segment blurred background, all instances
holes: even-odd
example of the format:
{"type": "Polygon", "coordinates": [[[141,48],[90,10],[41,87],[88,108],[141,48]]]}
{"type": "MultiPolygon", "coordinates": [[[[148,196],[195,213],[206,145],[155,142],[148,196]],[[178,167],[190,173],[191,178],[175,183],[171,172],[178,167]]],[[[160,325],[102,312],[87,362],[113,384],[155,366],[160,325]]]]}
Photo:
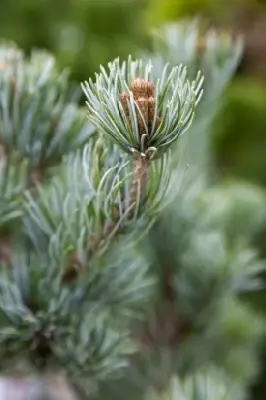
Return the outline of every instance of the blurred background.
{"type": "MultiPolygon", "coordinates": [[[[185,17],[198,15],[204,18],[210,26],[224,27],[234,34],[240,32],[245,35],[246,45],[243,57],[237,73],[225,95],[224,105],[214,124],[214,134],[213,148],[221,180],[230,177],[249,180],[266,188],[266,30],[266,0],[18,0],[1,0],[0,25],[0,38],[15,42],[28,53],[34,47],[47,49],[55,54],[61,67],[67,66],[71,68],[73,80],[79,82],[89,78],[98,70],[99,64],[104,64],[118,56],[123,58],[130,54],[135,55],[142,49],[149,48],[149,33],[151,28],[167,21],[175,21],[185,17]]],[[[266,376],[262,368],[262,374],[254,390],[254,399],[265,398],[266,391],[263,386],[266,376]]],[[[262,245],[260,250],[266,253],[266,246],[262,245]]],[[[259,239],[264,245],[264,234],[259,239]]]]}
{"type": "Polygon", "coordinates": [[[116,56],[126,57],[129,53],[134,55],[141,49],[149,47],[148,33],[151,27],[159,25],[166,21],[173,21],[184,17],[198,15],[205,17],[209,24],[226,28],[233,32],[243,32],[246,37],[246,50],[236,76],[227,93],[224,107],[214,126],[216,132],[214,146],[216,159],[223,176],[234,176],[251,180],[259,184],[266,185],[266,159],[265,154],[266,136],[265,131],[266,119],[266,0],[37,0],[1,0],[0,27],[0,37],[17,42],[19,46],[29,52],[32,47],[45,48],[53,52],[62,66],[71,66],[73,79],[79,82],[86,79],[98,70],[99,64],[105,64],[116,56]]]}

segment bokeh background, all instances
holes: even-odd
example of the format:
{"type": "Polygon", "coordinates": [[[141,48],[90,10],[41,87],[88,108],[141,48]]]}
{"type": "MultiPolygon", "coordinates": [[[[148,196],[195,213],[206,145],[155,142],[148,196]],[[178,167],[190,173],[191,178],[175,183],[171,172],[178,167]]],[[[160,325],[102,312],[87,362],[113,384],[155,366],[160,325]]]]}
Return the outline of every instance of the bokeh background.
{"type": "MultiPolygon", "coordinates": [[[[7,40],[14,41],[28,53],[34,47],[47,49],[55,54],[61,66],[71,67],[73,81],[79,82],[89,78],[98,70],[99,64],[105,64],[116,56],[125,57],[129,54],[135,55],[142,49],[149,48],[149,33],[151,28],[167,21],[173,21],[190,16],[201,16],[209,25],[226,28],[234,34],[240,32],[245,35],[246,44],[244,54],[236,74],[225,95],[224,104],[214,124],[214,132],[213,149],[221,180],[231,177],[248,180],[260,185],[266,189],[266,0],[1,0],[0,17],[0,38],[7,40]]],[[[266,373],[262,365],[262,372],[253,391],[253,399],[266,399],[266,373]]],[[[259,239],[262,254],[266,256],[266,235],[262,233],[259,239]]]]}
{"type": "Polygon", "coordinates": [[[246,37],[246,47],[244,56],[236,76],[227,93],[224,107],[215,123],[216,134],[214,143],[217,162],[224,177],[234,175],[240,178],[246,178],[265,186],[266,182],[265,168],[266,164],[265,150],[266,142],[266,29],[266,0],[37,0],[1,0],[0,27],[0,38],[12,40],[28,52],[34,47],[49,49],[56,55],[61,66],[71,66],[73,79],[77,81],[88,79],[98,68],[99,64],[105,64],[116,56],[126,57],[130,52],[133,56],[141,49],[149,46],[148,34],[151,27],[170,20],[177,20],[184,17],[198,15],[205,18],[212,25],[225,27],[232,32],[243,32],[246,37]]]}

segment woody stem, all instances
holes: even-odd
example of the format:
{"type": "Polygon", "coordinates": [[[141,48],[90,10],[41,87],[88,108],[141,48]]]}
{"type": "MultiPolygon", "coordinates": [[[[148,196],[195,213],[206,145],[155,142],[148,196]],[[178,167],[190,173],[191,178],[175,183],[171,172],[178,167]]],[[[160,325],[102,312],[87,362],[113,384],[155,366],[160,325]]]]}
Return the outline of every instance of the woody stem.
{"type": "MultiPolygon", "coordinates": [[[[130,191],[129,196],[129,206],[132,206],[137,200],[138,195],[141,200],[144,196],[146,191],[148,178],[148,173],[149,161],[143,157],[139,156],[134,159],[133,172],[133,177],[130,191]]],[[[102,237],[95,241],[93,246],[93,250],[97,249],[100,243],[100,241],[114,229],[117,223],[117,217],[112,220],[107,222],[103,229],[102,237]]],[[[125,202],[123,207],[126,207],[125,202]]],[[[119,216],[118,212],[117,213],[119,216]]]]}
{"type": "Polygon", "coordinates": [[[136,202],[139,193],[140,199],[142,199],[146,192],[147,187],[148,175],[149,162],[145,157],[137,156],[134,161],[133,174],[133,179],[131,188],[130,193],[130,205],[136,202]]]}
{"type": "MultiPolygon", "coordinates": [[[[129,216],[130,217],[133,213],[134,204],[138,201],[138,197],[142,200],[145,195],[147,187],[148,177],[149,160],[143,157],[139,156],[134,159],[133,168],[133,177],[131,187],[129,194],[129,207],[133,206],[129,216]]],[[[92,254],[96,252],[99,248],[103,239],[109,236],[116,226],[119,218],[119,212],[117,209],[116,216],[111,221],[107,221],[103,228],[101,235],[92,239],[90,237],[89,250],[92,254]]],[[[62,280],[70,280],[75,279],[77,271],[71,263],[71,267],[63,274],[62,280]]],[[[126,202],[124,202],[124,213],[126,210],[126,202]]]]}

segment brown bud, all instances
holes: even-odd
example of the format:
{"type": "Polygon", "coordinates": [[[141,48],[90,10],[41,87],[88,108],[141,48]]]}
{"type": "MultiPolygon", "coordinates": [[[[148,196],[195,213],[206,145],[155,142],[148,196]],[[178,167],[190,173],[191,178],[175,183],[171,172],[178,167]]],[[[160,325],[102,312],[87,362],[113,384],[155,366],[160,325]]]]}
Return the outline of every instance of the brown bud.
{"type": "Polygon", "coordinates": [[[147,98],[156,96],[155,95],[155,87],[153,83],[149,81],[142,79],[138,78],[134,80],[131,86],[131,90],[133,94],[134,99],[137,99],[141,97],[147,98]]]}
{"type": "MultiPolygon", "coordinates": [[[[155,92],[155,87],[153,83],[147,80],[137,78],[131,83],[130,89],[137,107],[135,105],[135,110],[138,124],[139,134],[141,136],[147,133],[150,134],[154,119],[156,103],[155,92]]],[[[130,116],[128,102],[130,95],[124,92],[120,94],[120,100],[125,113],[132,129],[132,122],[130,116]]],[[[155,130],[159,126],[161,122],[161,118],[157,116],[156,121],[155,130]]]]}
{"type": "Polygon", "coordinates": [[[129,117],[129,110],[128,103],[129,95],[124,92],[120,94],[120,98],[122,106],[126,116],[129,117]]]}
{"type": "Polygon", "coordinates": [[[148,81],[147,80],[148,85],[147,86],[147,94],[149,98],[152,97],[154,98],[155,96],[155,85],[152,83],[148,81]]]}
{"type": "Polygon", "coordinates": [[[145,124],[148,125],[149,113],[149,104],[148,99],[142,97],[137,99],[136,102],[139,108],[139,110],[136,110],[138,126],[139,130],[139,134],[142,135],[146,133],[145,124]]]}

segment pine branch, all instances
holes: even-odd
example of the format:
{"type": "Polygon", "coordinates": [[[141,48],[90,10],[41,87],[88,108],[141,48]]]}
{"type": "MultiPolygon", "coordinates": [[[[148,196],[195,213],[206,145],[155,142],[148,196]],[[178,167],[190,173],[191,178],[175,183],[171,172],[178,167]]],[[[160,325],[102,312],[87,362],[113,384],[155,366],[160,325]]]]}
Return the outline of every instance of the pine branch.
{"type": "Polygon", "coordinates": [[[151,81],[153,77],[151,64],[143,64],[141,60],[134,61],[129,60],[120,65],[118,59],[108,65],[109,73],[102,68],[101,73],[96,75],[96,82],[89,81],[82,85],[83,90],[86,96],[90,120],[99,130],[111,138],[126,152],[131,155],[135,153],[151,159],[158,158],[167,151],[173,142],[189,128],[194,116],[194,110],[202,95],[201,87],[204,80],[199,72],[195,80],[190,83],[187,79],[186,68],[181,65],[171,69],[166,65],[159,78],[156,79],[156,85],[151,81]]]}
{"type": "Polygon", "coordinates": [[[83,151],[74,156],[69,156],[63,165],[61,173],[48,188],[42,187],[38,188],[38,196],[37,200],[28,192],[26,206],[29,217],[25,220],[28,233],[35,247],[44,253],[48,250],[56,260],[65,266],[66,270],[63,279],[70,280],[75,279],[79,274],[83,275],[84,267],[88,263],[105,253],[115,240],[124,237],[129,244],[143,236],[159,211],[164,205],[164,200],[168,195],[168,189],[170,181],[169,154],[163,155],[161,159],[153,161],[147,170],[147,158],[136,156],[132,161],[118,152],[116,146],[108,152],[103,138],[99,137],[96,142],[92,141],[83,151]],[[53,240],[48,244],[52,235],[53,240]]]}
{"type": "MultiPolygon", "coordinates": [[[[246,246],[247,235],[235,235],[230,242],[226,224],[221,228],[216,216],[209,212],[209,199],[200,196],[208,179],[206,170],[202,171],[204,184],[190,181],[180,192],[184,163],[176,168],[178,155],[174,146],[191,126],[196,108],[200,111],[196,120],[195,135],[187,134],[189,149],[184,158],[186,162],[191,159],[192,147],[200,152],[201,132],[209,144],[210,124],[217,109],[221,94],[233,71],[240,54],[240,42],[235,43],[222,35],[207,34],[202,38],[199,27],[183,25],[165,29],[166,51],[152,58],[152,62],[115,60],[82,87],[87,99],[88,119],[95,127],[85,123],[82,112],[69,94],[67,74],[58,72],[51,56],[37,52],[28,60],[14,47],[0,49],[0,262],[0,347],[1,369],[8,372],[19,361],[25,371],[63,370],[84,398],[124,398],[128,386],[132,398],[153,400],[165,396],[187,400],[204,399],[222,400],[226,396],[243,400],[239,387],[257,372],[255,356],[262,328],[261,319],[254,315],[237,297],[240,292],[261,283],[254,279],[253,273],[263,267],[256,254],[246,246]],[[180,63],[175,39],[184,38],[186,52],[182,53],[189,70],[180,63]],[[207,73],[206,94],[201,104],[203,79],[198,67],[207,73]],[[213,371],[213,367],[222,370],[222,376],[213,371]],[[145,236],[156,220],[158,224],[145,236]],[[225,371],[233,378],[229,381],[225,375],[225,371]],[[167,202],[172,204],[165,212],[167,202]]],[[[198,156],[194,165],[202,165],[198,156]]],[[[205,146],[202,156],[208,156],[205,146]]]]}
{"type": "Polygon", "coordinates": [[[234,73],[242,55],[244,45],[243,38],[239,37],[233,38],[229,33],[210,29],[205,29],[199,18],[192,20],[182,20],[177,23],[169,23],[154,31],[152,38],[153,48],[153,53],[143,55],[144,59],[151,60],[154,67],[154,73],[156,77],[160,76],[161,72],[164,67],[165,63],[169,63],[171,67],[181,63],[187,65],[188,75],[189,78],[194,77],[198,70],[202,71],[205,78],[203,86],[204,91],[204,95],[199,105],[195,121],[188,134],[183,138],[182,158],[184,165],[188,163],[196,166],[200,168],[209,168],[213,169],[210,158],[210,143],[212,132],[212,124],[223,103],[222,96],[230,81],[234,73]]]}
{"type": "MultiPolygon", "coordinates": [[[[151,266],[150,271],[157,281],[157,288],[153,304],[151,301],[147,320],[140,329],[133,330],[140,351],[133,358],[127,374],[118,385],[127,383],[138,396],[142,398],[147,386],[167,390],[171,377],[177,373],[188,376],[200,366],[214,364],[229,372],[234,378],[242,382],[251,377],[256,370],[255,351],[261,332],[261,320],[253,315],[237,298],[239,288],[257,285],[251,271],[263,267],[252,250],[246,248],[238,242],[236,246],[228,245],[225,238],[217,225],[208,226],[208,214],[206,209],[199,209],[200,192],[205,189],[208,177],[203,169],[203,182],[197,181],[199,170],[178,195],[167,213],[168,217],[160,219],[149,236],[150,243],[144,242],[144,251],[151,266]],[[244,325],[251,317],[254,322],[253,326],[244,325]],[[236,328],[241,325],[241,332],[236,328]]],[[[189,40],[190,46],[186,43],[187,54],[191,56],[188,70],[190,74],[201,65],[203,70],[210,71],[205,86],[207,92],[200,105],[196,122],[191,129],[196,133],[191,136],[191,131],[185,136],[189,147],[184,157],[185,162],[189,161],[191,148],[195,149],[196,156],[191,159],[200,169],[202,165],[200,157],[208,156],[208,145],[202,152],[201,140],[209,143],[211,131],[210,126],[220,101],[220,97],[233,72],[240,55],[241,44],[221,35],[207,33],[204,38],[206,46],[198,50],[199,30],[189,26],[191,30],[189,40]]],[[[174,30],[181,36],[179,28],[173,28],[172,33],[166,40],[169,52],[162,52],[152,58],[154,80],[159,77],[166,61],[173,65],[184,60],[178,58],[178,53],[173,34],[174,30]]],[[[115,385],[108,385],[116,395],[113,397],[120,398],[115,385]]],[[[121,99],[125,105],[125,94],[121,99]]],[[[180,47],[183,42],[178,40],[180,47]]]]}
{"type": "Polygon", "coordinates": [[[120,253],[119,264],[114,254],[91,264],[87,276],[83,276],[77,284],[71,286],[62,284],[60,267],[48,257],[42,257],[32,254],[30,257],[19,250],[13,258],[11,268],[1,264],[0,297],[0,313],[1,369],[5,371],[13,369],[22,362],[23,372],[30,371],[45,372],[51,368],[58,372],[63,369],[72,381],[90,392],[96,390],[99,382],[119,373],[127,364],[128,355],[136,349],[131,340],[127,320],[138,316],[148,300],[152,282],[145,274],[142,262],[134,255],[120,253]]]}
{"type": "MultiPolygon", "coordinates": [[[[166,67],[156,85],[151,82],[152,72],[151,64],[143,65],[141,60],[134,62],[129,58],[128,62],[119,66],[119,59],[109,64],[109,74],[102,68],[101,73],[97,75],[95,85],[91,80],[82,86],[88,100],[89,118],[101,132],[114,140],[124,151],[133,156],[132,182],[128,197],[122,202],[121,207],[129,212],[129,218],[145,197],[151,201],[151,197],[146,196],[149,182],[149,166],[153,160],[162,156],[179,136],[187,130],[192,121],[194,114],[194,109],[201,97],[201,85],[203,81],[200,72],[191,84],[186,80],[186,70],[182,66],[174,68],[169,73],[166,67]],[[172,79],[176,86],[171,86],[172,79]]],[[[110,232],[114,231],[117,224],[117,216],[104,226],[103,233],[93,242],[93,249],[97,248],[110,232]]],[[[119,215],[119,211],[115,210],[115,214],[119,215]]]]}
{"type": "Polygon", "coordinates": [[[51,173],[50,167],[56,165],[60,162],[63,155],[77,148],[85,143],[92,132],[92,127],[85,121],[83,111],[78,108],[76,93],[71,93],[67,71],[59,72],[55,64],[55,59],[49,54],[39,51],[32,52],[30,58],[26,59],[24,53],[13,45],[3,44],[0,48],[0,138],[0,228],[9,221],[21,217],[22,213],[22,199],[24,190],[40,183],[51,173]]]}

